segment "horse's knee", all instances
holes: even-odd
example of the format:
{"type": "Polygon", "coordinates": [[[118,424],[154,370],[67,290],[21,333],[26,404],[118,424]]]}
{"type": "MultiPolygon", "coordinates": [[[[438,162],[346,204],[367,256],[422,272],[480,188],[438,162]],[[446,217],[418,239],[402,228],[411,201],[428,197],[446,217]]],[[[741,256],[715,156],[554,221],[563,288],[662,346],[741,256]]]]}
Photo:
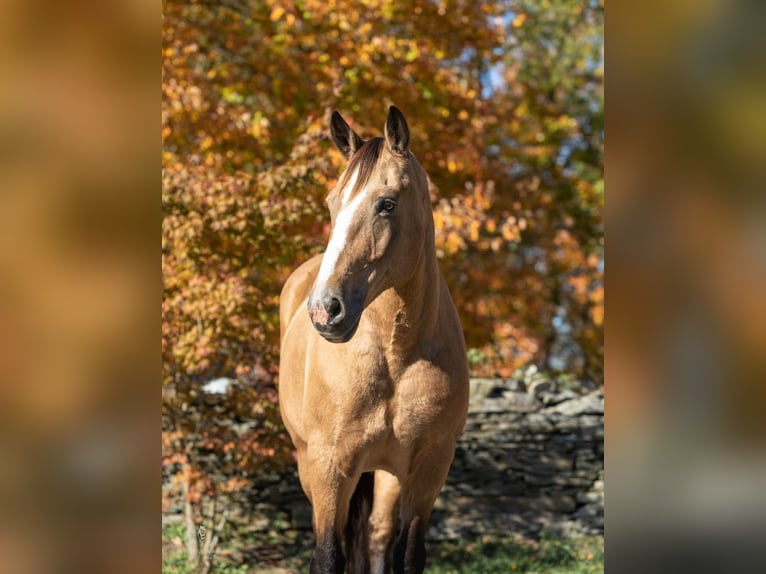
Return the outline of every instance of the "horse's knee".
{"type": "Polygon", "coordinates": [[[396,526],[396,506],[391,509],[386,509],[387,512],[373,512],[370,518],[370,525],[371,527],[369,545],[372,552],[381,551],[385,552],[393,536],[396,526]]]}
{"type": "Polygon", "coordinates": [[[420,574],[424,571],[426,562],[425,534],[426,524],[420,517],[416,516],[408,524],[404,524],[401,532],[396,542],[394,549],[394,574],[420,574]]]}
{"type": "Polygon", "coordinates": [[[345,562],[339,537],[334,534],[326,534],[321,540],[317,540],[317,545],[313,554],[310,565],[310,574],[340,574],[344,572],[345,562]]]}
{"type": "Polygon", "coordinates": [[[395,522],[386,522],[385,524],[373,523],[371,529],[369,543],[370,551],[373,553],[385,553],[393,536],[395,526],[395,522]]]}
{"type": "Polygon", "coordinates": [[[369,542],[369,552],[370,574],[383,574],[389,571],[390,565],[389,550],[395,525],[392,521],[381,525],[374,525],[371,530],[369,542]]]}

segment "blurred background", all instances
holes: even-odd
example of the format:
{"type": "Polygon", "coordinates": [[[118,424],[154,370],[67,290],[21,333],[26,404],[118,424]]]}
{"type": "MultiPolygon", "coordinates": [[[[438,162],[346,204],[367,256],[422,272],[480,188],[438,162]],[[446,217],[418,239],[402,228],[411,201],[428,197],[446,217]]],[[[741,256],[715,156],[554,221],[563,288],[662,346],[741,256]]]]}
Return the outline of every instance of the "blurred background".
{"type": "Polygon", "coordinates": [[[412,128],[412,148],[431,177],[440,259],[461,313],[474,373],[510,375],[517,367],[532,365],[602,381],[603,311],[603,38],[603,8],[599,3],[575,2],[314,2],[165,3],[163,25],[163,346],[166,382],[252,371],[255,364],[272,373],[276,345],[278,292],[289,271],[325,246],[330,224],[324,200],[345,164],[328,139],[330,111],[338,109],[364,138],[381,134],[389,104],[403,109],[412,128]]]}
{"type": "Polygon", "coordinates": [[[609,184],[610,305],[606,367],[607,567],[608,571],[753,572],[766,569],[762,546],[766,531],[766,417],[766,137],[766,42],[763,3],[710,1],[627,3],[609,7],[609,71],[607,180],[609,184]]]}

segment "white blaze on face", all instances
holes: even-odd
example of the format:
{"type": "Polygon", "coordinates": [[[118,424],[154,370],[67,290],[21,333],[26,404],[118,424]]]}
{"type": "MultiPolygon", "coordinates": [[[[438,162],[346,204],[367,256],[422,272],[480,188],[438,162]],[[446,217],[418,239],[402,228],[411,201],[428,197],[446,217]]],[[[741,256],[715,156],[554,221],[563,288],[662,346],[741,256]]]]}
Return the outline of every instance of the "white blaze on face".
{"type": "Polygon", "coordinates": [[[341,195],[341,207],[345,206],[356,183],[358,179],[359,175],[359,168],[357,168],[348,180],[345,186],[341,195]]]}
{"type": "Polygon", "coordinates": [[[352,190],[358,178],[358,169],[349,179],[341,194],[341,208],[336,218],[331,237],[322,260],[316,282],[317,289],[320,293],[334,272],[339,258],[347,243],[349,230],[356,214],[366,195],[366,190],[362,190],[352,201],[348,201],[352,190]]]}

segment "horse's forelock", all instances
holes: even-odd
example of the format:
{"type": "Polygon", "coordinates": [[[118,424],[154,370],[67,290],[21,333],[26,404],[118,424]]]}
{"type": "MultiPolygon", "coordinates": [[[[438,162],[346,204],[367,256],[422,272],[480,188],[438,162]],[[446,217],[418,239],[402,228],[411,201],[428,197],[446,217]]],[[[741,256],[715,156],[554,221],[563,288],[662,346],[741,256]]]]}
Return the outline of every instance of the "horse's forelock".
{"type": "Polygon", "coordinates": [[[343,190],[351,178],[352,174],[356,174],[356,178],[354,182],[353,187],[348,194],[343,194],[350,199],[355,195],[358,190],[364,188],[371,176],[380,158],[381,152],[383,148],[384,139],[379,137],[369,139],[353,156],[337,186],[337,190],[343,190]]]}

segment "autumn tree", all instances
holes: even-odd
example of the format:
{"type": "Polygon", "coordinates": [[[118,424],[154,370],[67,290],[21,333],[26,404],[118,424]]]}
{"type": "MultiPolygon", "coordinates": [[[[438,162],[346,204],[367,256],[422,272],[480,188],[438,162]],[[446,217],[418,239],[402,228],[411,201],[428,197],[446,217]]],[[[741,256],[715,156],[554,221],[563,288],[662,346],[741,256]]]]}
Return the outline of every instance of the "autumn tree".
{"type": "Polygon", "coordinates": [[[489,62],[481,72],[486,114],[482,115],[481,148],[483,169],[473,178],[460,176],[466,191],[437,203],[437,222],[442,224],[445,255],[443,269],[448,275],[464,319],[468,343],[491,361],[483,370],[508,374],[521,365],[534,363],[547,370],[567,371],[599,382],[603,381],[603,43],[603,3],[538,0],[503,3],[503,40],[497,63],[489,62]]]}

